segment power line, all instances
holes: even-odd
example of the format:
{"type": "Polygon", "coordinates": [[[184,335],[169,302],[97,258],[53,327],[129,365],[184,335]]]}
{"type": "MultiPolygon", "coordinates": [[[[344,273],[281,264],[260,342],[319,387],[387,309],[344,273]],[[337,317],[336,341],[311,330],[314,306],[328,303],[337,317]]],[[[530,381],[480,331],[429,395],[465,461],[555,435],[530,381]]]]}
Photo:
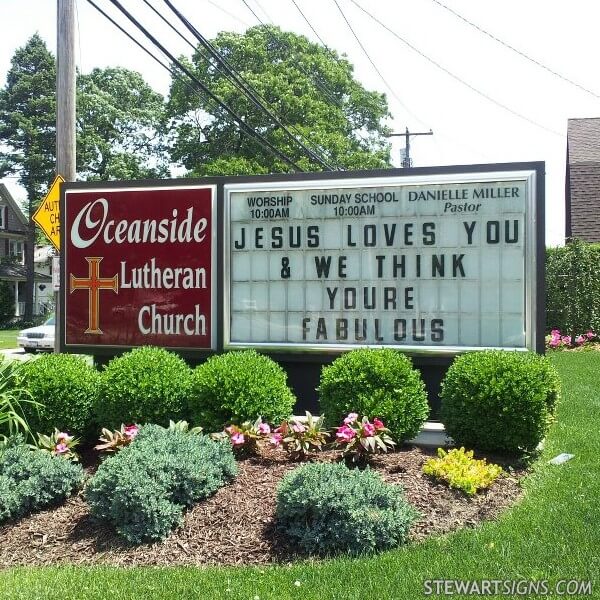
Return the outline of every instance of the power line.
{"type": "Polygon", "coordinates": [[[532,63],[564,81],[574,86],[600,100],[600,95],[555,71],[539,61],[514,47],[465,17],[439,0],[430,0],[446,10],[473,28],[532,63]]]}
{"type": "MultiPolygon", "coordinates": [[[[423,124],[425,123],[415,115],[403,102],[389,84],[375,64],[353,28],[337,1],[338,0],[333,0],[342,17],[365,55],[384,84],[388,89],[392,95],[404,110],[415,119],[423,124]]],[[[294,0],[291,1],[295,4],[294,0]]]]}
{"type": "MultiPolygon", "coordinates": [[[[258,0],[253,0],[256,5],[263,13],[266,17],[269,22],[274,23],[274,21],[270,15],[261,4],[258,0]]],[[[257,15],[252,11],[255,16],[257,15]]]]}
{"type": "Polygon", "coordinates": [[[163,15],[147,0],[142,1],[175,33],[184,41],[195,51],[199,53],[207,62],[210,62],[210,57],[204,53],[191,42],[163,15]]]}
{"type": "MultiPolygon", "coordinates": [[[[333,91],[328,87],[327,87],[317,79],[312,77],[303,67],[300,63],[300,61],[297,61],[296,65],[299,70],[309,79],[326,95],[330,102],[338,106],[343,112],[344,107],[334,95],[333,91]]],[[[250,6],[246,0],[241,0],[247,8],[264,28],[264,30],[270,38],[273,43],[279,43],[276,37],[272,33],[267,26],[250,6]]],[[[286,44],[290,49],[292,49],[286,42],[286,44]]],[[[271,19],[271,24],[274,24],[271,19]]]]}
{"type": "Polygon", "coordinates": [[[311,23],[304,14],[300,7],[298,5],[295,0],[291,0],[294,5],[304,20],[324,47],[334,56],[335,56],[320,36],[316,30],[311,23]]]}
{"type": "Polygon", "coordinates": [[[143,51],[148,55],[156,62],[170,73],[174,77],[186,85],[191,90],[198,94],[198,90],[185,81],[176,71],[163,62],[154,54],[143,45],[103,10],[92,0],[87,0],[93,7],[126,36],[143,51]]]}
{"type": "Polygon", "coordinates": [[[272,153],[297,171],[303,170],[290,158],[286,154],[282,152],[261,134],[248,125],[241,117],[215,94],[204,84],[187,68],[177,59],[124,8],[118,0],[110,0],[111,3],[135,25],[171,62],[177,66],[179,70],[187,75],[206,95],[223,109],[238,125],[244,132],[253,137],[264,147],[270,150],[272,153]]]}
{"type": "Polygon", "coordinates": [[[290,131],[272,111],[265,103],[258,93],[230,64],[221,54],[216,47],[203,36],[178,9],[174,6],[170,0],[163,0],[167,5],[182,22],[200,43],[218,63],[221,71],[224,69],[227,75],[234,83],[251,101],[254,105],[271,119],[282,129],[289,139],[301,147],[311,159],[327,170],[334,170],[334,168],[308,147],[295,136],[290,131]]]}
{"type": "Polygon", "coordinates": [[[239,17],[228,11],[215,2],[211,0],[206,0],[207,2],[225,14],[229,16],[233,19],[241,23],[246,27],[250,27],[250,24],[243,20],[239,18],[239,17]]]}
{"type": "Polygon", "coordinates": [[[496,100],[492,97],[478,89],[455,74],[435,60],[428,56],[386,25],[354,0],[348,0],[351,2],[374,21],[404,44],[423,58],[472,91],[499,107],[517,117],[533,125],[557,136],[564,138],[563,134],[545,126],[496,100]]]}
{"type": "MultiPolygon", "coordinates": [[[[251,84],[227,63],[243,83],[241,83],[232,76],[224,72],[220,65],[225,60],[216,48],[211,44],[210,45],[214,52],[211,50],[211,55],[205,54],[200,47],[194,45],[169,21],[147,0],[143,0],[155,13],[196,52],[197,52],[209,63],[216,67],[217,70],[236,85],[260,110],[270,116],[270,111],[263,105],[267,102],[251,84]],[[260,100],[260,103],[251,97],[251,93],[255,94],[260,100]],[[211,56],[215,56],[217,63],[213,62],[211,56]]],[[[334,170],[330,166],[319,157],[312,149],[308,149],[309,153],[313,151],[314,155],[310,157],[328,170],[334,170]]],[[[290,125],[299,137],[305,138],[295,125],[290,125]]],[[[276,123],[288,133],[283,126],[275,116],[276,123]]],[[[304,147],[293,135],[292,140],[304,147]]],[[[208,43],[205,38],[201,36],[204,41],[208,43]]],[[[319,148],[323,153],[323,148],[319,148]]],[[[339,166],[335,167],[340,170],[339,166]]]]}

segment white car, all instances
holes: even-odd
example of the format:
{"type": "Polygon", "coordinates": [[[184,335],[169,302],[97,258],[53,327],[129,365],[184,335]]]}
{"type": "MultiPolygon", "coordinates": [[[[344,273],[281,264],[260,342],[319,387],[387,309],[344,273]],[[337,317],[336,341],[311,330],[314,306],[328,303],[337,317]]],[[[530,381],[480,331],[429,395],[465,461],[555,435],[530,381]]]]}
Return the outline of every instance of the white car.
{"type": "Polygon", "coordinates": [[[43,350],[50,351],[54,349],[55,341],[55,317],[52,316],[42,325],[25,329],[19,332],[17,339],[18,346],[23,348],[27,352],[33,352],[39,350],[43,350]]]}

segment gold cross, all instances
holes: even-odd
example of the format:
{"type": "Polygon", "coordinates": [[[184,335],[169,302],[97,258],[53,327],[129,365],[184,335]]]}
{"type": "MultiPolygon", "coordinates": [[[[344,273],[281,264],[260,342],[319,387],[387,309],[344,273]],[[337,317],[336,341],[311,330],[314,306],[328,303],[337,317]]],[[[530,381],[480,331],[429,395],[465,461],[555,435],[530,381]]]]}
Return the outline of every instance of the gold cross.
{"type": "Polygon", "coordinates": [[[99,293],[101,289],[111,289],[118,294],[118,274],[110,278],[99,278],[99,265],[103,258],[101,257],[86,257],[89,267],[89,274],[87,278],[79,278],[70,273],[70,293],[78,289],[84,289],[88,290],[89,313],[88,328],[84,333],[89,334],[103,334],[99,327],[99,293]]]}

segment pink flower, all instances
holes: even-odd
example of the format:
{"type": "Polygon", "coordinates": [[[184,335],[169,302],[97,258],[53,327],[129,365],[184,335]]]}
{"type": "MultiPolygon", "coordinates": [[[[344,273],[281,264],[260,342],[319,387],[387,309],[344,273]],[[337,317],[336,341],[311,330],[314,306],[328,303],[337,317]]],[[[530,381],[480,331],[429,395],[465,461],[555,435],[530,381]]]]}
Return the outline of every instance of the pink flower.
{"type": "Polygon", "coordinates": [[[587,340],[581,335],[580,335],[576,337],[575,342],[580,345],[584,343],[587,340]]]}
{"type": "Polygon", "coordinates": [[[235,433],[230,437],[232,445],[236,446],[243,445],[245,442],[245,438],[243,434],[241,433],[235,433]]]}
{"type": "Polygon", "coordinates": [[[371,437],[376,434],[375,433],[375,428],[374,424],[373,424],[368,421],[366,421],[362,426],[364,434],[367,437],[371,437]]]}
{"type": "Polygon", "coordinates": [[[355,422],[358,418],[358,414],[356,413],[349,413],[345,419],[344,420],[344,424],[347,425],[348,425],[355,422]]]}
{"type": "Polygon", "coordinates": [[[551,336],[554,337],[560,337],[561,335],[560,330],[556,329],[552,329],[554,330],[551,330],[551,336]]]}
{"type": "Polygon", "coordinates": [[[306,427],[302,424],[296,421],[294,421],[291,426],[292,430],[296,433],[302,433],[306,431],[306,427]]]}
{"type": "Polygon", "coordinates": [[[588,340],[594,338],[595,336],[595,335],[592,331],[588,331],[585,335],[586,336],[588,340]]]}
{"type": "Polygon", "coordinates": [[[560,345],[561,342],[560,339],[552,338],[549,343],[549,346],[553,348],[555,348],[560,345]]]}
{"type": "Polygon", "coordinates": [[[562,342],[568,345],[572,344],[571,343],[571,336],[564,336],[560,339],[562,339],[562,342]]]}
{"type": "Polygon", "coordinates": [[[63,454],[69,452],[69,450],[68,446],[64,443],[58,443],[55,447],[55,454],[63,454]]]}
{"type": "Polygon", "coordinates": [[[139,429],[138,425],[133,424],[132,425],[128,425],[124,427],[124,435],[131,440],[137,436],[139,429]]]}
{"type": "Polygon", "coordinates": [[[56,437],[57,443],[59,443],[63,441],[66,443],[72,440],[72,436],[69,436],[69,434],[64,432],[59,432],[56,437]]]}
{"type": "Polygon", "coordinates": [[[339,441],[346,442],[350,441],[351,439],[355,437],[356,433],[352,428],[347,425],[344,425],[336,429],[336,437],[339,441]]]}
{"type": "Polygon", "coordinates": [[[380,430],[385,429],[384,423],[380,420],[378,418],[374,418],[373,420],[373,424],[376,430],[380,430]]]}
{"type": "Polygon", "coordinates": [[[277,447],[281,444],[283,437],[281,433],[276,433],[272,434],[270,439],[270,443],[277,447]]]}
{"type": "Polygon", "coordinates": [[[231,425],[224,429],[225,432],[231,436],[232,435],[236,432],[237,428],[235,426],[231,425]]]}
{"type": "Polygon", "coordinates": [[[269,425],[266,423],[260,423],[258,426],[258,431],[260,434],[267,435],[271,433],[271,429],[269,425]]]}

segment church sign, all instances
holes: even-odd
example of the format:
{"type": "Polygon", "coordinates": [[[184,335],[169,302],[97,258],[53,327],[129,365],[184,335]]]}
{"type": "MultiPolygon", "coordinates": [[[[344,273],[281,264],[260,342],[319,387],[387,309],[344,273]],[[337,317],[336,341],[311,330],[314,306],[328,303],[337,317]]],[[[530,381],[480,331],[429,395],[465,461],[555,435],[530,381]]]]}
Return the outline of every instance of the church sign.
{"type": "Polygon", "coordinates": [[[256,347],[284,362],[312,356],[312,362],[326,361],[341,351],[363,346],[399,348],[418,358],[448,357],[465,350],[491,348],[543,350],[544,163],[505,164],[373,171],[219,178],[119,184],[64,184],[62,200],[62,350],[105,354],[140,345],[158,345],[188,354],[256,347]]]}
{"type": "Polygon", "coordinates": [[[154,345],[170,348],[211,350],[216,347],[215,291],[216,263],[215,242],[216,238],[215,187],[210,185],[180,185],[148,188],[88,187],[67,189],[64,194],[63,225],[65,229],[63,298],[65,318],[63,324],[65,346],[71,349],[84,346],[92,354],[99,349],[154,345]]]}
{"type": "Polygon", "coordinates": [[[276,182],[267,186],[263,182],[231,184],[225,187],[226,227],[226,305],[224,341],[226,348],[255,347],[279,351],[332,351],[360,346],[392,346],[418,353],[452,353],[466,349],[487,348],[536,349],[536,325],[532,308],[536,299],[536,190],[535,171],[350,178],[276,182]]]}

